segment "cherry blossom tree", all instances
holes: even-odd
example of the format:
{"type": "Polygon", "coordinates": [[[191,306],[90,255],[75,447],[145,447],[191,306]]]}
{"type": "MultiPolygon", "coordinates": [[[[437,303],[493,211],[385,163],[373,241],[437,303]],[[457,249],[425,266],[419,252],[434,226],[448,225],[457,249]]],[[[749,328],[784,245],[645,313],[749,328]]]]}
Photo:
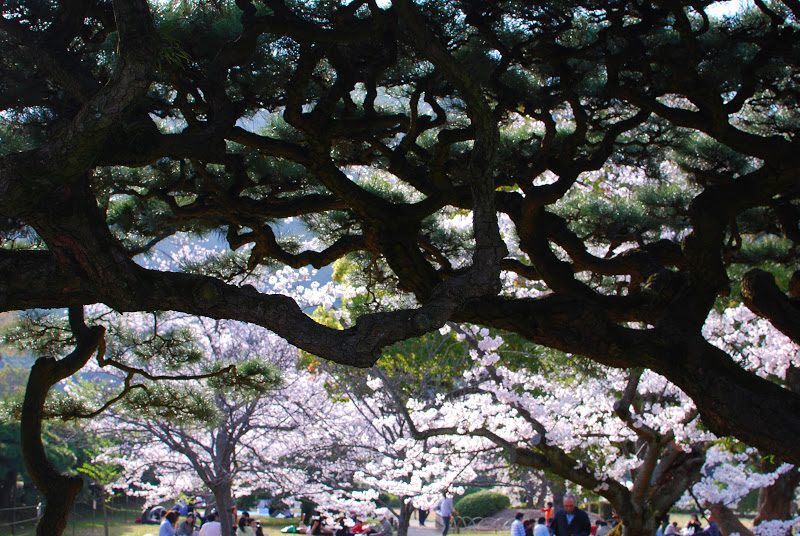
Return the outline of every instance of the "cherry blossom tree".
{"type": "Polygon", "coordinates": [[[691,499],[699,502],[701,507],[709,509],[724,535],[737,533],[743,536],[786,536],[800,521],[792,511],[795,492],[799,482],[797,467],[790,464],[776,464],[774,460],[760,456],[755,449],[732,442],[712,446],[708,451],[702,479],[692,487],[691,499]],[[734,512],[740,501],[752,491],[759,491],[758,511],[752,528],[745,526],[734,512]]]}
{"type": "MultiPolygon", "coordinates": [[[[235,438],[249,427],[284,433],[281,444],[273,443],[271,456],[261,460],[263,466],[271,464],[281,468],[268,476],[281,475],[268,484],[295,492],[308,477],[307,467],[300,465],[281,467],[283,462],[311,449],[304,440],[305,426],[319,417],[318,427],[325,428],[326,408],[342,409],[343,404],[329,405],[323,381],[311,374],[291,373],[296,361],[296,350],[268,332],[239,323],[223,323],[176,313],[120,314],[100,305],[88,309],[92,329],[84,325],[82,309],[71,310],[69,320],[57,312],[35,311],[21,315],[5,339],[39,355],[66,354],[74,340],[80,344],[69,356],[80,354],[80,368],[68,368],[77,358],[65,361],[43,359],[33,378],[22,412],[22,426],[30,449],[24,461],[48,501],[41,527],[49,529],[63,525],[82,481],[64,474],[56,478],[57,473],[39,445],[43,418],[56,417],[63,419],[92,419],[92,424],[99,425],[98,416],[127,407],[129,418],[126,427],[134,423],[151,427],[151,431],[162,431],[177,419],[188,423],[196,431],[200,422],[216,422],[227,419],[225,433],[213,439],[215,452],[229,464],[236,454],[235,438]],[[291,382],[280,397],[274,393],[277,365],[291,382]],[[84,348],[78,338],[92,334],[92,343],[84,348]],[[274,405],[268,405],[264,394],[279,397],[274,405]],[[247,417],[264,416],[260,423],[250,423],[247,417]],[[292,441],[287,427],[293,428],[298,438],[292,441]],[[104,381],[81,381],[87,377],[104,381]],[[48,477],[39,477],[46,468],[48,477]]],[[[294,295],[297,303],[310,307],[331,306],[337,297],[308,270],[239,270],[241,255],[227,255],[212,241],[203,242],[187,235],[179,235],[150,251],[140,262],[167,270],[214,271],[243,284],[256,284],[294,295]]],[[[225,503],[230,475],[222,468],[199,467],[200,459],[184,473],[165,470],[164,480],[174,491],[204,482],[191,475],[206,475],[204,484],[218,489],[225,503]]],[[[323,487],[334,496],[340,482],[352,479],[340,478],[334,487],[323,487]]],[[[304,459],[319,462],[323,457],[309,452],[304,459]]],[[[328,460],[329,467],[343,468],[339,460],[328,460]]],[[[159,456],[153,452],[140,458],[155,461],[159,456]]],[[[338,475],[334,469],[324,474],[338,475]]],[[[169,457],[163,449],[159,455],[169,457]]]]}
{"type": "MultiPolygon", "coordinates": [[[[724,533],[784,535],[800,522],[792,510],[796,490],[800,482],[800,473],[797,466],[780,462],[769,456],[735,442],[727,442],[710,449],[700,482],[693,487],[693,494],[706,505],[718,521],[724,533]],[[743,497],[756,489],[759,493],[758,508],[753,531],[741,524],[732,511],[743,497]]],[[[704,334],[711,342],[733,355],[741,366],[796,392],[800,392],[800,350],[794,342],[770,323],[755,315],[749,308],[741,305],[710,314],[704,328],[704,334]]]]}
{"type": "MultiPolygon", "coordinates": [[[[443,393],[433,402],[408,397],[396,389],[392,394],[406,409],[406,417],[414,438],[419,439],[441,436],[472,436],[476,442],[474,448],[496,446],[502,449],[513,463],[551,471],[578,485],[607,499],[624,520],[626,534],[648,534],[654,532],[658,522],[703,474],[706,451],[715,443],[715,436],[706,431],[692,402],[683,392],[664,378],[648,370],[636,369],[625,371],[605,368],[536,370],[509,367],[510,357],[502,355],[503,340],[483,328],[453,326],[456,336],[469,346],[474,363],[450,392],[443,393]]],[[[773,349],[763,349],[764,338],[747,333],[739,349],[758,365],[752,368],[765,376],[792,365],[797,350],[793,343],[779,349],[784,342],[774,328],[765,322],[773,349]]],[[[765,487],[772,481],[765,477],[760,481],[765,487]]],[[[562,366],[569,366],[569,360],[561,359],[562,366]]]]}
{"type": "MultiPolygon", "coordinates": [[[[95,423],[96,428],[115,439],[114,445],[103,454],[104,461],[118,463],[123,467],[123,479],[118,484],[146,497],[150,503],[162,501],[179,493],[208,489],[213,493],[224,531],[232,528],[231,510],[234,494],[246,494],[254,490],[263,490],[278,495],[315,487],[308,467],[301,462],[304,449],[296,450],[297,444],[309,441],[309,435],[314,429],[331,427],[341,415],[341,406],[331,402],[322,377],[298,369],[297,351],[280,339],[243,324],[174,315],[159,320],[158,328],[146,336],[157,339],[160,332],[178,329],[190,330],[200,353],[195,364],[183,365],[192,372],[235,365],[239,373],[233,378],[221,373],[201,384],[193,383],[191,395],[197,404],[207,405],[196,413],[190,407],[183,416],[154,401],[155,396],[186,396],[169,383],[158,384],[159,394],[154,396],[153,386],[144,386],[142,396],[130,396],[107,412],[105,418],[95,423]],[[156,484],[147,483],[154,477],[156,484]]],[[[114,360],[124,361],[127,355],[117,355],[114,360]]],[[[137,345],[134,352],[141,353],[142,349],[137,345]]],[[[337,452],[344,460],[346,452],[337,452]]]]}
{"type": "Polygon", "coordinates": [[[396,510],[391,504],[381,504],[398,519],[398,536],[407,536],[412,514],[415,508],[431,509],[440,501],[443,493],[459,493],[463,491],[463,485],[475,479],[480,469],[479,461],[486,449],[475,450],[472,442],[464,441],[460,444],[449,439],[435,437],[424,440],[415,439],[403,412],[399,410],[393,398],[387,392],[389,382],[397,382],[398,378],[389,378],[374,367],[371,372],[376,375],[367,380],[364,374],[336,374],[338,390],[348,397],[353,407],[369,426],[369,433],[344,439],[357,450],[365,452],[364,463],[353,476],[360,485],[399,497],[400,503],[396,510]]]}

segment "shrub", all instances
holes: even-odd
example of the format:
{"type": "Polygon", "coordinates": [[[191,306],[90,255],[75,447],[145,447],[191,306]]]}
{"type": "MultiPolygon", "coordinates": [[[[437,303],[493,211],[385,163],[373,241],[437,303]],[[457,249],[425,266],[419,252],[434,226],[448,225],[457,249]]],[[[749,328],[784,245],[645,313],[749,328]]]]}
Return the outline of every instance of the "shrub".
{"type": "Polygon", "coordinates": [[[462,498],[454,505],[460,516],[473,518],[478,517],[489,517],[509,507],[511,502],[508,497],[500,493],[489,491],[481,491],[462,498]]]}

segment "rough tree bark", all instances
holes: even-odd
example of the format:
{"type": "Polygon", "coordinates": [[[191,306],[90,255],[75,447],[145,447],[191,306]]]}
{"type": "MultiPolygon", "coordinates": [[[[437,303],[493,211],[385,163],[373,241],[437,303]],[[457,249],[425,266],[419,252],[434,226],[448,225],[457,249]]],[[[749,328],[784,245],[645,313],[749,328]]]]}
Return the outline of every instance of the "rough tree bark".
{"type": "Polygon", "coordinates": [[[709,504],[708,507],[720,530],[723,536],[728,536],[737,533],[741,536],[753,536],[753,532],[741,522],[735,512],[726,506],[721,504],[709,504]]]}
{"type": "Polygon", "coordinates": [[[564,479],[552,479],[548,480],[548,485],[551,492],[554,512],[562,508],[563,502],[563,498],[567,491],[564,479]]]}
{"type": "MultiPolygon", "coordinates": [[[[754,521],[756,525],[763,521],[774,520],[786,520],[792,516],[792,507],[794,503],[794,493],[800,482],[800,472],[796,466],[782,474],[772,485],[761,489],[759,493],[758,504],[758,512],[754,521]]],[[[761,465],[763,470],[774,470],[775,466],[774,462],[766,461],[761,465]]]]}
{"type": "MultiPolygon", "coordinates": [[[[776,481],[770,486],[763,488],[759,491],[758,506],[758,512],[753,524],[769,520],[784,520],[792,518],[795,491],[800,483],[800,471],[796,465],[788,471],[780,475],[776,481]]],[[[794,393],[800,393],[800,368],[792,366],[787,369],[784,379],[787,387],[794,393]]],[[[776,460],[764,457],[761,464],[762,471],[773,471],[780,465],[776,460]]],[[[794,272],[790,286],[790,294],[793,300],[797,299],[798,292],[796,288],[800,279],[800,272],[794,272]]]]}
{"type": "Polygon", "coordinates": [[[623,536],[653,536],[658,526],[656,518],[652,511],[648,510],[643,510],[636,513],[638,515],[628,515],[623,518],[623,536]]]}
{"type": "Polygon", "coordinates": [[[233,534],[234,525],[232,511],[233,506],[232,491],[232,482],[227,479],[223,479],[210,488],[215,497],[218,519],[221,524],[222,535],[225,536],[233,534]]]}
{"type": "Polygon", "coordinates": [[[43,514],[37,525],[36,532],[37,536],[60,536],[64,531],[76,497],[82,488],[82,481],[80,477],[64,475],[57,470],[47,457],[42,440],[44,406],[50,389],[60,381],[74,374],[84,366],[95,352],[102,352],[104,348],[103,338],[105,330],[99,326],[88,328],[83,321],[83,307],[69,309],[69,323],[76,340],[75,350],[61,360],[50,357],[39,358],[32,366],[25,393],[20,424],[22,452],[26,468],[32,481],[45,497],[45,505],[43,514]]]}
{"type": "MultiPolygon", "coordinates": [[[[795,489],[800,483],[800,471],[794,466],[791,470],[781,475],[773,485],[761,489],[759,493],[757,514],[754,520],[754,525],[771,520],[785,520],[791,517],[795,489]]],[[[737,533],[741,536],[753,536],[753,531],[742,523],[736,513],[730,508],[721,504],[709,504],[707,506],[718,525],[723,536],[727,536],[737,533]]],[[[761,465],[763,470],[769,471],[775,469],[776,465],[772,462],[765,461],[761,465]]]]}
{"type": "Polygon", "coordinates": [[[397,517],[398,519],[397,536],[408,536],[408,531],[412,514],[413,514],[414,508],[411,504],[406,502],[407,497],[401,497],[401,502],[397,517]]]}

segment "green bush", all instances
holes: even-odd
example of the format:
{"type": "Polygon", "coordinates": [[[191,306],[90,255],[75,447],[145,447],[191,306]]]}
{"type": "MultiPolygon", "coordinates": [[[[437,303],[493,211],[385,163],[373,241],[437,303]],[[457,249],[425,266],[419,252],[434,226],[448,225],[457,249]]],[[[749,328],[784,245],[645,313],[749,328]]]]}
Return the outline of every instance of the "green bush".
{"type": "Polygon", "coordinates": [[[509,507],[510,505],[510,499],[503,494],[489,491],[480,491],[461,498],[455,505],[457,511],[459,516],[472,518],[479,517],[489,517],[509,507]]]}

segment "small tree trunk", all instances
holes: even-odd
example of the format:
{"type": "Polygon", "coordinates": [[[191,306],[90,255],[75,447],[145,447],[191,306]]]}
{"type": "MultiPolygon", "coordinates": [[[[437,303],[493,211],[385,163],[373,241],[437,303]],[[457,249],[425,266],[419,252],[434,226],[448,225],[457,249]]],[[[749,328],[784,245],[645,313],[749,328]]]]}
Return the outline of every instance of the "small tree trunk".
{"type": "MultiPolygon", "coordinates": [[[[17,474],[16,470],[12,468],[8,468],[3,474],[2,479],[0,479],[0,508],[4,509],[8,509],[15,506],[13,498],[15,491],[17,479],[17,474]]],[[[10,518],[10,513],[14,510],[5,510],[9,514],[6,518],[10,518]]]]}
{"type": "Polygon", "coordinates": [[[109,526],[108,511],[105,494],[105,490],[102,491],[101,501],[103,512],[104,532],[104,536],[109,536],[109,526]]]}
{"type": "Polygon", "coordinates": [[[36,529],[36,536],[60,536],[65,530],[76,497],[82,488],[83,482],[79,477],[64,475],[58,472],[48,459],[41,439],[43,423],[43,408],[49,390],[58,380],[53,381],[53,373],[57,365],[56,359],[48,358],[40,358],[33,365],[26,389],[20,422],[21,432],[21,446],[26,468],[33,482],[45,497],[45,509],[36,529]]]}
{"type": "Polygon", "coordinates": [[[44,405],[51,387],[60,381],[74,374],[83,367],[98,348],[102,351],[103,345],[104,328],[100,327],[87,328],[83,319],[83,308],[78,307],[69,309],[69,323],[77,342],[75,350],[61,360],[47,357],[38,358],[32,367],[26,388],[20,422],[20,442],[23,459],[28,473],[33,483],[43,493],[45,500],[44,512],[36,526],[36,536],[61,536],[65,531],[75,500],[83,485],[83,480],[78,477],[61,474],[52,464],[46,454],[42,440],[44,409],[44,405]]]}
{"type": "MultiPolygon", "coordinates": [[[[10,527],[12,536],[16,535],[15,534],[16,520],[16,509],[12,507],[10,511],[11,515],[11,522],[10,527]]],[[[12,504],[16,504],[16,486],[12,491],[12,504]]]]}
{"type": "Polygon", "coordinates": [[[397,536],[407,536],[410,523],[414,508],[410,503],[405,502],[406,497],[401,497],[401,504],[399,510],[397,536]]]}

